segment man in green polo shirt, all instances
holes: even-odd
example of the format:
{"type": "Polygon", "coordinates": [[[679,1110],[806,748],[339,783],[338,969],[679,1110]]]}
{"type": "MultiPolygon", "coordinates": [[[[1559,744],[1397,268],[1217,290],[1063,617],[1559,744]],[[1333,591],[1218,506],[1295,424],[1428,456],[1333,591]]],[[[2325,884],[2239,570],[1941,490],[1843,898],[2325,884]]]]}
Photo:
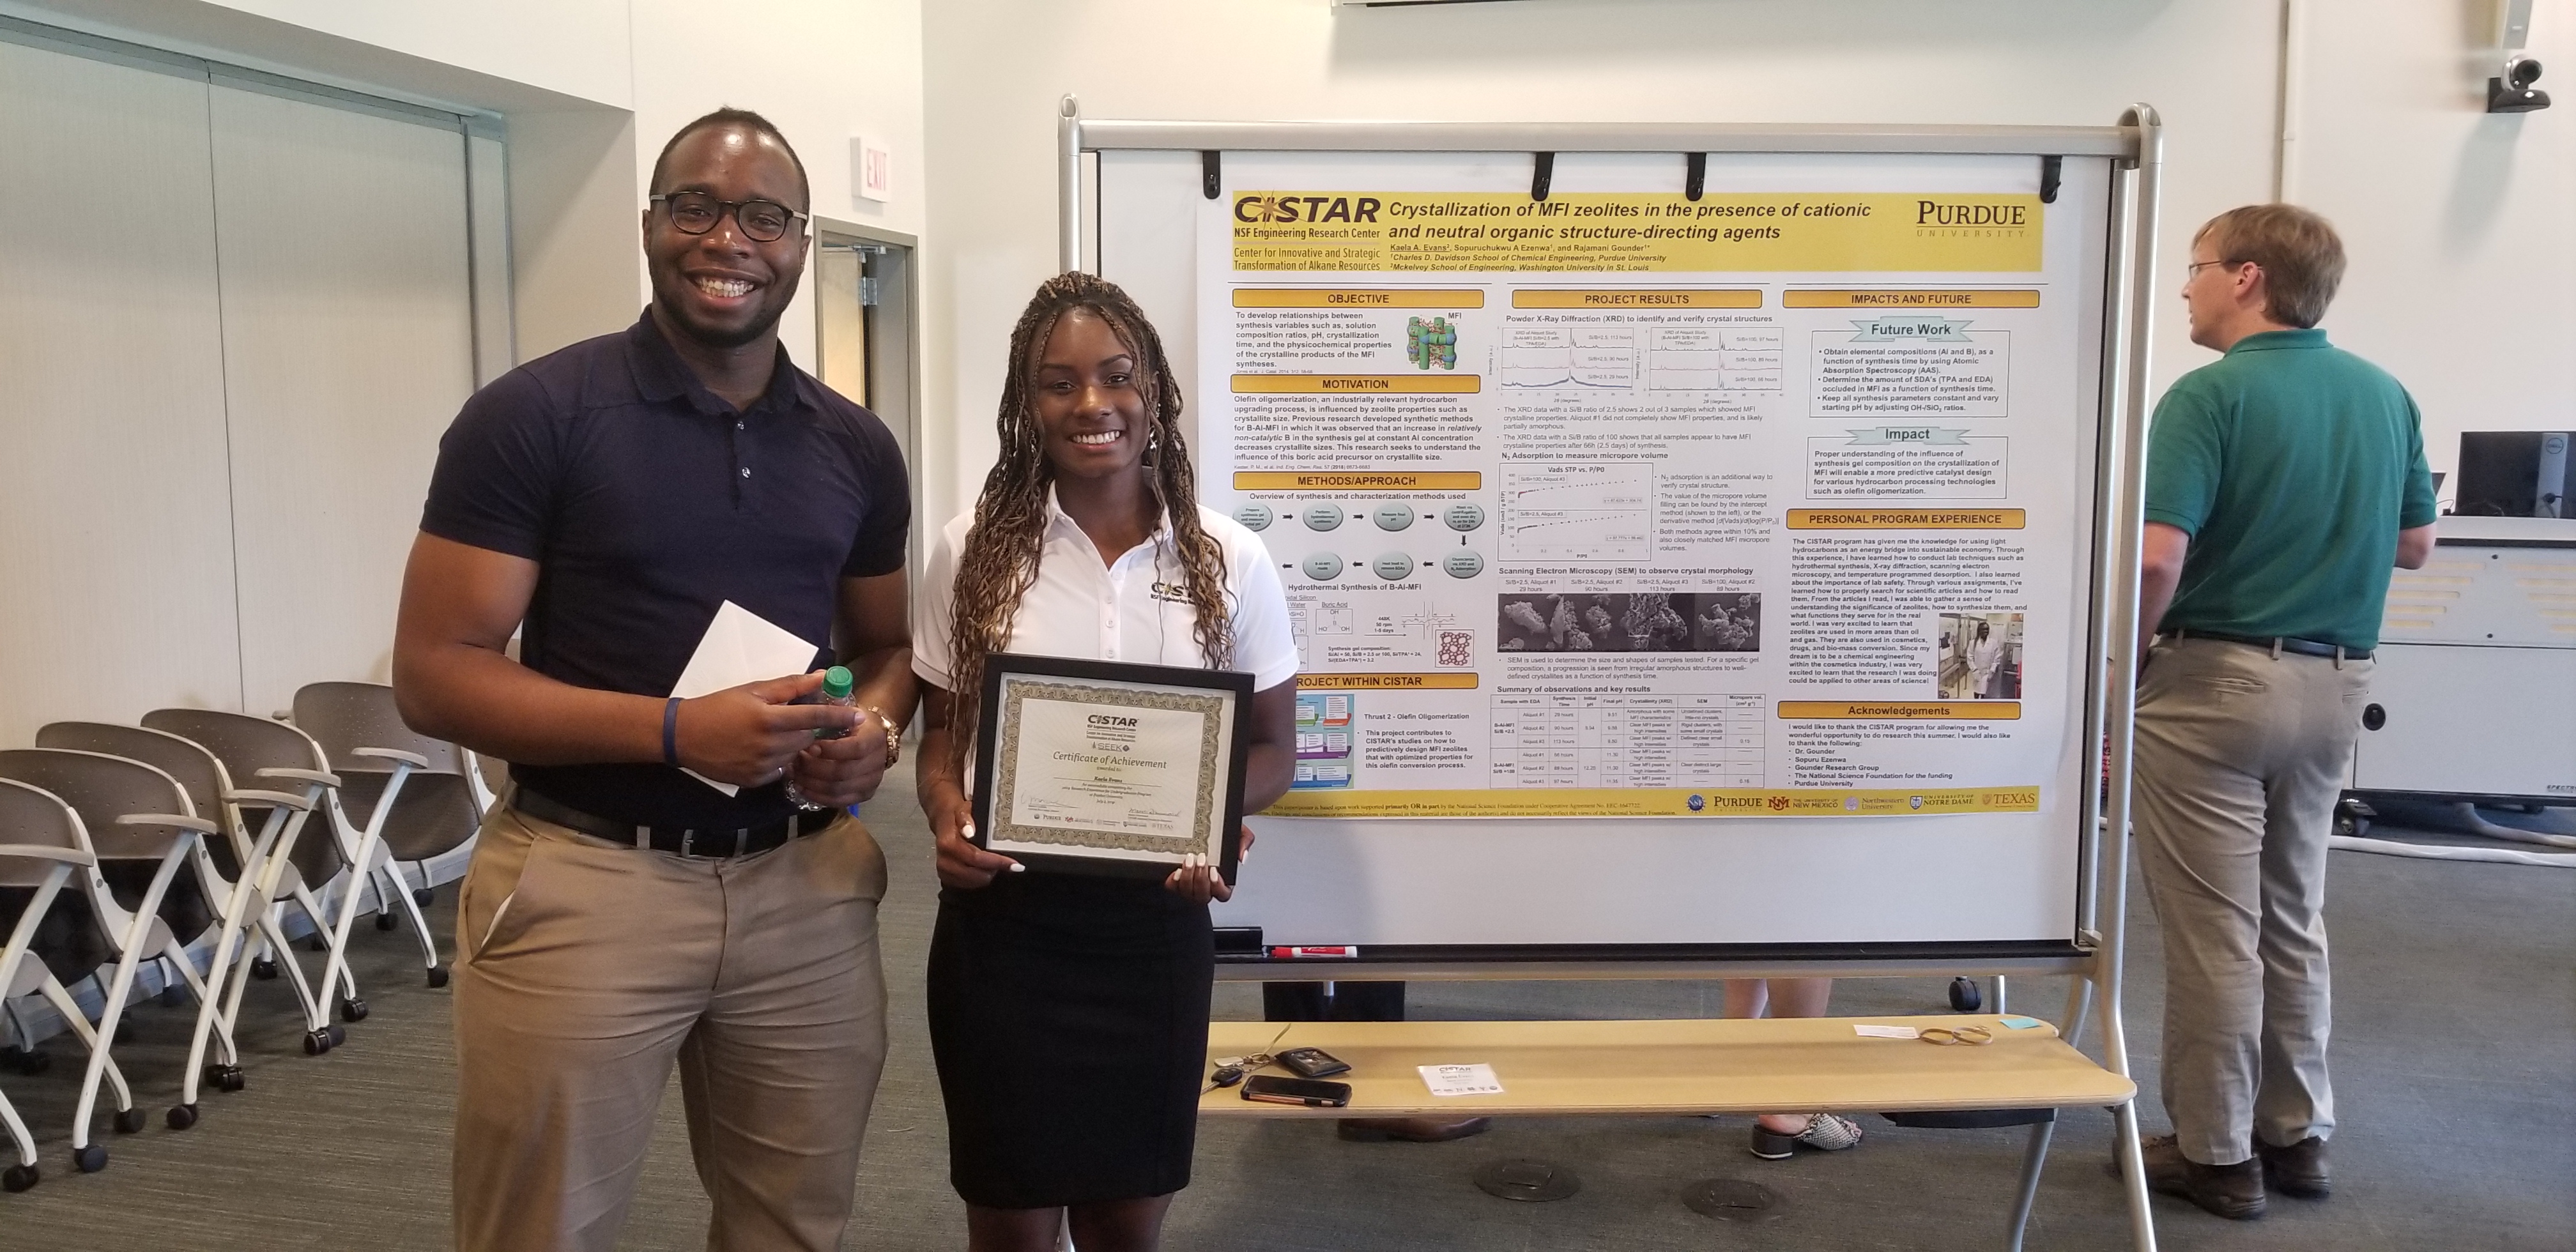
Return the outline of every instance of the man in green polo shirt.
{"type": "Polygon", "coordinates": [[[2271,203],[2230,210],[2199,230],[2183,290],[2194,342],[2226,355],[2178,380],[2154,414],[2146,487],[2134,816],[2141,861],[2163,931],[2167,976],[2162,1096],[2176,1134],[2148,1140],[2143,1155],[2151,1183],[2226,1218],[2260,1217],[2270,1190],[2321,1199],[2329,1189],[2325,1144],[2335,1125],[2325,1057],[2330,1019],[2326,936],[2321,916],[2328,833],[2357,735],[2392,566],[2421,567],[2432,547],[2435,506],[2414,402],[2386,372],[2332,346],[2317,325],[2345,269],[2341,243],[2324,219],[2296,207],[2271,203]]]}

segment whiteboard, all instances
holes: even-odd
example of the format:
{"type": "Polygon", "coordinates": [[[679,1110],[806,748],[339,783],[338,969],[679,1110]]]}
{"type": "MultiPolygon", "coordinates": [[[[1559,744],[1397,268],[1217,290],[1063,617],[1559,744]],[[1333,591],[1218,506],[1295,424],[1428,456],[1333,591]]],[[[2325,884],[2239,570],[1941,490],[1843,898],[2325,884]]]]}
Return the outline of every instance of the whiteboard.
{"type": "MultiPolygon", "coordinates": [[[[1370,956],[1437,952],[1444,958],[1631,957],[1738,951],[1837,953],[2073,943],[2083,915],[2099,768],[2085,728],[2098,725],[2099,636],[2106,616],[2094,575],[2107,523],[2102,484],[2119,482],[2108,385],[2122,180],[2113,157],[2065,156],[2032,271],[2010,275],[1875,273],[1861,277],[1882,288],[2002,286],[2045,293],[2035,309],[1980,313],[1981,324],[2011,319],[2010,407],[2019,417],[2004,496],[1976,503],[2022,510],[2023,568],[2016,757],[2039,796],[2026,810],[1855,816],[1581,815],[1263,816],[1233,902],[1215,907],[1219,927],[1259,927],[1264,945],[1357,945],[1370,956]]],[[[1241,193],[1307,188],[1379,194],[1531,196],[1533,160],[1520,152],[1224,150],[1217,199],[1206,197],[1203,154],[1174,145],[1126,149],[1105,138],[1079,201],[1098,271],[1132,293],[1160,331],[1189,402],[1203,503],[1226,513],[1268,499],[1285,517],[1261,530],[1299,602],[1305,549],[1328,539],[1292,522],[1307,496],[1234,490],[1248,452],[1227,438],[1248,403],[1229,373],[1245,344],[1229,334],[1224,291],[1258,281],[1315,288],[1319,276],[1226,274],[1226,226],[1210,224],[1241,193]]],[[[1982,152],[1712,152],[1705,160],[1706,197],[1883,193],[2038,194],[2045,148],[1988,142],[1982,152]]],[[[1550,196],[1560,204],[1619,194],[1682,196],[1683,158],[1671,152],[1566,151],[1554,153],[1550,196]]],[[[1815,390],[1807,341],[1823,342],[1821,316],[1781,305],[1786,288],[1855,285],[1850,274],[1727,272],[1696,275],[1695,284],[1760,289],[1786,341],[1782,391],[1815,390]]],[[[1784,782],[1791,728],[1777,678],[1740,678],[1762,698],[1771,787],[1809,794],[1784,782]]],[[[1514,328],[1508,318],[1465,319],[1462,371],[1502,372],[1514,328]]],[[[1819,418],[1795,395],[1773,397],[1790,447],[1870,419],[1819,418]]],[[[1774,651],[1793,596],[1776,562],[1747,576],[1766,602],[1763,649],[1774,651]]],[[[1777,474],[1767,514],[1868,500],[1818,498],[1777,474]]],[[[1563,285],[1675,285],[1675,279],[1564,272],[1545,276],[1563,285]]],[[[1496,722],[1508,674],[1498,668],[1465,701],[1496,722]]],[[[1460,791],[1495,795],[1496,758],[1458,770],[1460,791]]],[[[1473,276],[1376,273],[1349,282],[1457,284],[1473,276]]],[[[1356,667],[1318,662],[1318,634],[1301,633],[1308,674],[1356,667]]],[[[1549,568],[1490,555],[1496,589],[1513,569],[1549,568]]],[[[1522,679],[1553,660],[1504,657],[1522,679]]],[[[1657,657],[1620,659],[1650,677],[1657,657]]],[[[1425,572],[1427,592],[1455,592],[1425,572]]]]}

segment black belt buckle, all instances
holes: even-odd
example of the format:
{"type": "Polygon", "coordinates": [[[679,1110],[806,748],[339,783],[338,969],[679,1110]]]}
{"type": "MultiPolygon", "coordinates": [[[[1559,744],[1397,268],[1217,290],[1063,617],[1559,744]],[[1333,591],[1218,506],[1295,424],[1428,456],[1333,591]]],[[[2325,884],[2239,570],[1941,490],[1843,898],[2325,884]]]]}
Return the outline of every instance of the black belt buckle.
{"type": "MultiPolygon", "coordinates": [[[[680,831],[678,854],[682,856],[703,857],[711,859],[729,859],[747,854],[755,829],[766,831],[767,827],[700,831],[693,828],[684,828],[680,831]],[[712,850],[700,851],[695,844],[701,835],[707,836],[712,844],[716,836],[724,836],[726,850],[720,852],[712,850]]],[[[781,845],[794,834],[791,826],[780,841],[781,845]]],[[[792,819],[786,819],[779,824],[784,828],[792,819]]]]}

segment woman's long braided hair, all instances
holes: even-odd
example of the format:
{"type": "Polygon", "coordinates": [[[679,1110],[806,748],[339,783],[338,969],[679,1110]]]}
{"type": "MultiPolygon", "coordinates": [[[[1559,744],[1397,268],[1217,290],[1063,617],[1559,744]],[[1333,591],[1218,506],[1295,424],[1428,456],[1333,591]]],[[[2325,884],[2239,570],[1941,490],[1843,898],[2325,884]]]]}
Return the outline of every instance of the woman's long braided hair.
{"type": "Polygon", "coordinates": [[[1037,576],[1054,470],[1045,455],[1043,428],[1032,404],[1036,370],[1054,328],[1065,315],[1079,309],[1103,320],[1131,355],[1149,426],[1143,469],[1165,517],[1183,572],[1183,591],[1195,614],[1195,637],[1208,669],[1232,667],[1234,642],[1225,596],[1225,567],[1221,546],[1200,526],[1191,459],[1179,426],[1184,404],[1159,336],[1133,300],[1116,285],[1087,273],[1068,272],[1041,284],[1010,338],[1009,370],[997,417],[1000,452],[976,504],[974,521],[965,539],[955,580],[951,634],[952,754],[960,770],[973,743],[987,655],[1007,648],[1020,601],[1037,576]]]}

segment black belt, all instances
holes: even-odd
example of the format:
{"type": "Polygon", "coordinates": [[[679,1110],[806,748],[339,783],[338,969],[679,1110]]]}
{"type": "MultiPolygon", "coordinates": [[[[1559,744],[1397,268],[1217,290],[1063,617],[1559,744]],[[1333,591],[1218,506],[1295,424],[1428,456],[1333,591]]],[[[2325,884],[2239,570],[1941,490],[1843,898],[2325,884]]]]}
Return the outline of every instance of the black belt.
{"type": "Polygon", "coordinates": [[[693,828],[645,825],[617,821],[567,806],[521,786],[512,800],[513,807],[532,817],[623,844],[685,856],[723,858],[754,855],[774,849],[795,838],[825,829],[844,815],[840,810],[801,811],[789,818],[759,826],[740,828],[693,828]]]}
{"type": "Polygon", "coordinates": [[[2176,639],[2191,638],[2208,639],[2303,655],[2365,661],[2372,659],[2373,650],[2348,648],[2340,645],[2293,637],[2243,637],[2199,630],[2177,629],[2161,633],[2159,637],[2176,639]]]}

